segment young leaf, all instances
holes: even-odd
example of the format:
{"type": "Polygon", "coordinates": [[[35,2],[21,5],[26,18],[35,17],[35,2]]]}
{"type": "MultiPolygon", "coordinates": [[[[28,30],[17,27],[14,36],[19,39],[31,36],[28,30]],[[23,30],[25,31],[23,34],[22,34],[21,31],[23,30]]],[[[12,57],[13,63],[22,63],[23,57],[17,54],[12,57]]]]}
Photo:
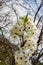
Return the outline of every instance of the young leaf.
{"type": "Polygon", "coordinates": [[[24,19],[24,25],[28,20],[28,14],[27,14],[24,19]]]}

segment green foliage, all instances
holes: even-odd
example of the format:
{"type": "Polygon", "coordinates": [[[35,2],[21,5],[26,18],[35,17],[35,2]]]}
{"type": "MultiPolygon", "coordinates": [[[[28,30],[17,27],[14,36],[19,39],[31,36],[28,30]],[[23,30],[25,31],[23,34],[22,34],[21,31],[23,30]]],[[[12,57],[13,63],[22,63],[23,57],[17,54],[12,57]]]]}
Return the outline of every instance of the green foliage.
{"type": "Polygon", "coordinates": [[[4,62],[4,61],[0,63],[0,65],[6,65],[4,62]]]}
{"type": "Polygon", "coordinates": [[[6,38],[6,42],[2,43],[4,42],[0,41],[0,65],[11,65],[12,63],[12,59],[13,61],[12,57],[13,57],[12,53],[12,49],[10,47],[11,44],[10,43],[6,38]]]}
{"type": "Polygon", "coordinates": [[[27,14],[24,19],[24,25],[27,21],[28,23],[28,14],[27,14]]]}

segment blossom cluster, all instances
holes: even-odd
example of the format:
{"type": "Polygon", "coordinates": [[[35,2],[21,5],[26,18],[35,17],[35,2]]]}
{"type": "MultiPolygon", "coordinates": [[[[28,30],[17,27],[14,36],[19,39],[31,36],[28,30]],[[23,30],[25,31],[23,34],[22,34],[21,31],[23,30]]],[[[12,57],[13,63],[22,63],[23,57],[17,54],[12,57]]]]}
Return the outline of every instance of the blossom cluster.
{"type": "Polygon", "coordinates": [[[28,18],[28,21],[24,22],[26,21],[20,22],[21,21],[17,22],[16,26],[15,24],[11,30],[11,34],[15,40],[19,38],[18,37],[22,36],[23,34],[23,40],[26,41],[23,47],[19,47],[21,48],[19,50],[15,52],[15,61],[16,65],[32,65],[30,58],[34,52],[37,48],[37,44],[35,40],[34,39],[34,38],[36,34],[38,29],[37,28],[35,24],[36,23],[33,23],[31,19],[28,18]]]}

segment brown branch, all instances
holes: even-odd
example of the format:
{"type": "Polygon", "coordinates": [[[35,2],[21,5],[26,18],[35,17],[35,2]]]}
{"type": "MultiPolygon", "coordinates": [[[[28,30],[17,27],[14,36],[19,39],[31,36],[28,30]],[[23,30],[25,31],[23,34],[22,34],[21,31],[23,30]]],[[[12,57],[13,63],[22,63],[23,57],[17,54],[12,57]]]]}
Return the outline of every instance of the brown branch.
{"type": "Polygon", "coordinates": [[[39,18],[38,22],[36,26],[38,26],[39,23],[43,17],[43,15],[39,18]]]}
{"type": "Polygon", "coordinates": [[[36,17],[37,15],[42,6],[42,4],[40,4],[40,5],[36,13],[35,14],[34,21],[35,23],[36,17]]]}
{"type": "Polygon", "coordinates": [[[43,52],[42,54],[39,54],[37,60],[36,58],[37,63],[42,56],[43,56],[43,52]]]}
{"type": "Polygon", "coordinates": [[[38,42],[38,46],[39,46],[39,42],[40,43],[43,32],[42,33],[43,28],[43,26],[41,30],[41,31],[38,42]]]}
{"type": "Polygon", "coordinates": [[[34,65],[38,65],[36,64],[40,61],[39,60],[43,55],[43,53],[39,55],[36,60],[32,59],[32,64],[34,65]]]}
{"type": "Polygon", "coordinates": [[[0,27],[0,31],[1,31],[3,38],[3,42],[4,40],[4,35],[2,29],[4,27],[0,27]]]}
{"type": "Polygon", "coordinates": [[[11,6],[11,7],[8,5],[7,4],[5,1],[6,6],[8,6],[8,7],[12,9],[15,14],[17,18],[17,23],[18,21],[18,15],[16,11],[16,8],[15,10],[12,3],[11,6]]]}

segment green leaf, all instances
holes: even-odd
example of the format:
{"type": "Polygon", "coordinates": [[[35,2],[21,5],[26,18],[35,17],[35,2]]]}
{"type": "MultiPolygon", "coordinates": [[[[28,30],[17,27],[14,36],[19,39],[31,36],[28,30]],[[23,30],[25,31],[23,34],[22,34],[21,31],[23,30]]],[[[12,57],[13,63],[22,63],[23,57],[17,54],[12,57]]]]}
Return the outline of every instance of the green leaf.
{"type": "Polygon", "coordinates": [[[24,19],[24,25],[27,21],[28,23],[28,14],[27,14],[24,19]]]}

